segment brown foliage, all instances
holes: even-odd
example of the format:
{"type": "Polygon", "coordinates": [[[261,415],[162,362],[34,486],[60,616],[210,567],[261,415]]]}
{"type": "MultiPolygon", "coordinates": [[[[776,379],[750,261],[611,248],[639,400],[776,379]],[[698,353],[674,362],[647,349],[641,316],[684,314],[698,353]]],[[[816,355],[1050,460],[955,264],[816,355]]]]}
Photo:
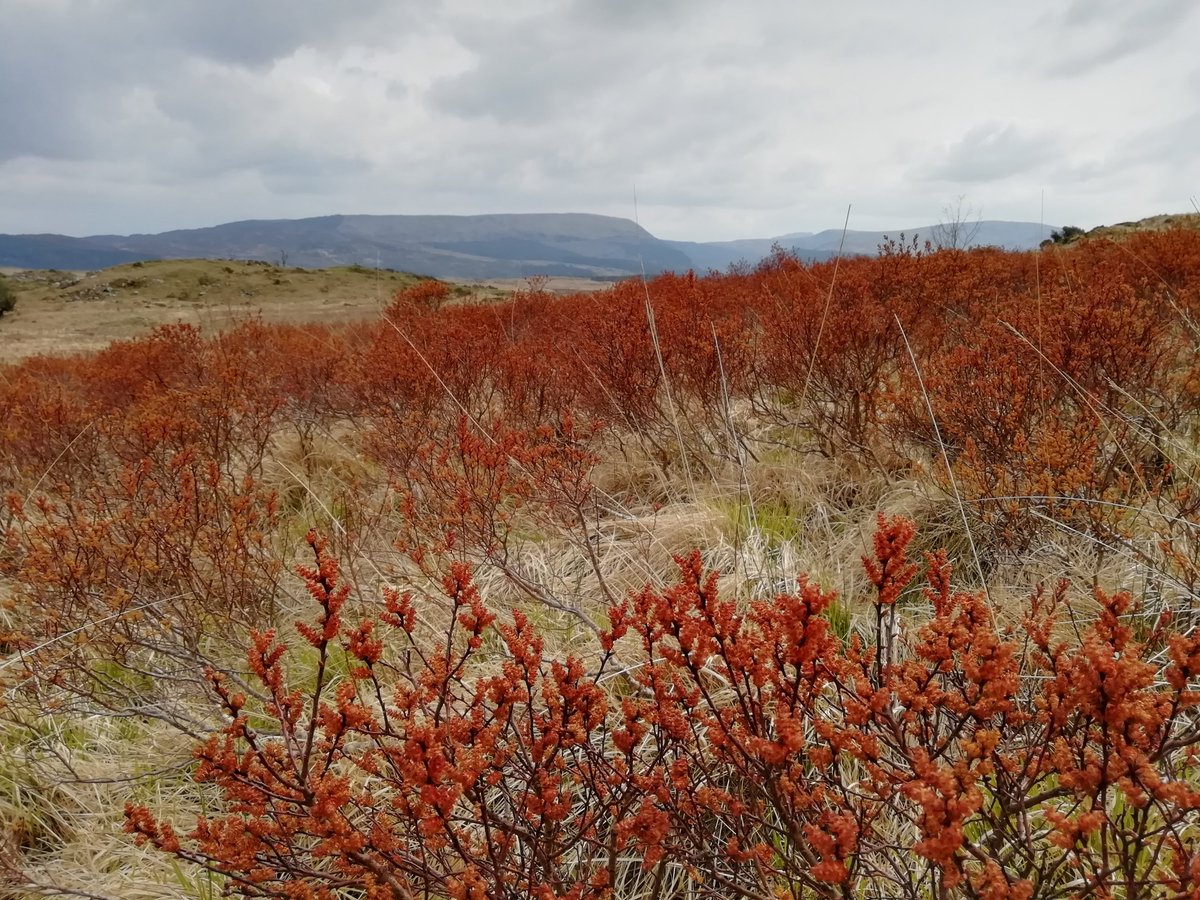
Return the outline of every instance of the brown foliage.
{"type": "Polygon", "coordinates": [[[1037,595],[1021,628],[1000,629],[981,595],[954,590],[945,554],[928,557],[925,624],[894,629],[886,620],[917,571],[905,556],[915,531],[910,521],[880,518],[873,556],[865,560],[881,625],[870,641],[837,639],[823,615],[834,597],[802,578],[799,592],[745,605],[724,596],[697,552],[679,560],[680,581],[662,591],[648,587],[614,607],[593,662],[548,659],[536,630],[519,611],[505,624],[486,608],[465,567],[454,565],[442,585],[454,615],[444,640],[422,647],[415,598],[389,591],[383,613],[354,624],[341,618],[347,592],[322,540],[310,534],[316,566],[300,569],[317,609],[299,633],[319,654],[315,684],[304,690],[290,682],[284,665],[288,650],[273,631],[255,632],[248,661],[266,697],[258,704],[209,675],[230,723],[198,749],[197,779],[220,787],[226,808],[183,837],[136,805],[127,808],[128,830],[159,848],[227,875],[245,896],[330,897],[351,886],[369,897],[609,897],[638,880],[663,897],[680,878],[698,895],[718,897],[884,896],[909,897],[1198,896],[1196,750],[1200,743],[1200,640],[1160,622],[1143,642],[1133,639],[1130,595],[1097,595],[1099,615],[1072,646],[1053,637],[1063,594],[1037,595]],[[347,679],[331,679],[326,662],[338,651],[354,660],[347,679]],[[498,671],[482,657],[485,641],[503,649],[498,671]],[[617,699],[601,685],[614,677],[629,685],[617,699]]]}
{"type": "Polygon", "coordinates": [[[451,306],[447,286],[428,283],[399,294],[378,323],[342,328],[245,325],[211,339],[181,325],[82,358],[28,360],[0,378],[0,573],[7,586],[2,671],[11,720],[68,707],[162,717],[196,733],[205,729],[187,705],[210,683],[232,721],[201,753],[200,778],[217,786],[226,806],[185,839],[133,808],[129,827],[147,841],[228,874],[247,895],[331,896],[354,887],[370,896],[608,896],[622,891],[717,896],[1197,896],[1197,637],[1190,608],[1160,621],[1153,594],[1162,584],[1189,603],[1200,584],[1200,512],[1193,433],[1200,388],[1200,235],[1179,230],[1034,256],[989,250],[933,252],[891,242],[879,258],[806,266],[781,254],[753,271],[664,277],[564,299],[533,288],[502,304],[451,306]],[[1094,548],[1094,574],[1115,554],[1147,574],[1148,608],[1120,592],[1067,602],[1066,588],[1036,593],[1019,628],[1002,626],[985,596],[953,589],[945,556],[926,559],[927,587],[915,587],[911,523],[883,520],[865,573],[876,588],[864,633],[839,638],[829,627],[831,595],[809,582],[768,602],[726,597],[698,554],[679,559],[679,583],[619,597],[597,554],[597,525],[645,498],[598,496],[590,472],[603,448],[653,459],[667,483],[681,471],[711,473],[778,446],[932,478],[963,504],[983,565],[1031,556],[1059,537],[1094,548]],[[319,611],[298,632],[319,660],[317,678],[288,681],[277,603],[289,563],[286,535],[304,516],[274,496],[280,438],[298,437],[308,491],[317,436],[336,436],[374,482],[339,484],[339,552],[353,546],[365,521],[442,588],[452,625],[434,644],[414,630],[435,621],[415,598],[392,593],[361,623],[343,620],[347,593],[328,546],[313,536],[314,568],[302,574],[319,611]],[[589,623],[595,642],[576,659],[555,659],[526,615],[495,620],[471,579],[487,569],[529,599],[589,623]],[[530,575],[522,551],[551,537],[583,563],[567,591],[530,575]],[[348,678],[332,674],[343,653],[353,660],[348,678]]]}

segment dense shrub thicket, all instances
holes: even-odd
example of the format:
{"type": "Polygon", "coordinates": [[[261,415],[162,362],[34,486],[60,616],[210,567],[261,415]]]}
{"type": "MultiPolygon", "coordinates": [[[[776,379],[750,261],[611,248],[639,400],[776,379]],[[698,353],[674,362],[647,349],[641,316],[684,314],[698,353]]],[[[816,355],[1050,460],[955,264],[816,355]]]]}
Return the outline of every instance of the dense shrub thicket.
{"type": "Polygon", "coordinates": [[[915,530],[908,520],[881,518],[868,568],[878,626],[871,641],[838,639],[823,616],[833,598],[813,584],[743,608],[722,594],[697,553],[678,560],[680,581],[664,590],[648,588],[609,609],[596,663],[547,657],[539,630],[520,611],[503,621],[485,607],[465,567],[454,566],[443,583],[452,614],[446,640],[434,651],[421,650],[415,598],[391,592],[380,614],[353,623],[342,616],[348,593],[324,542],[310,533],[316,564],[301,570],[317,610],[298,630],[318,656],[315,684],[289,679],[286,647],[272,630],[255,632],[248,662],[262,699],[256,703],[214,671],[208,676],[231,721],[198,750],[197,780],[219,786],[226,811],[203,819],[185,840],[141,806],[127,806],[128,828],[138,839],[232,877],[235,890],[250,896],[334,897],[350,886],[373,898],[692,896],[738,897],[1103,896],[1198,896],[1200,882],[1197,708],[1200,704],[1200,633],[1180,634],[1164,619],[1139,641],[1124,620],[1133,607],[1130,594],[1097,595],[1101,615],[1075,643],[1054,638],[1064,596],[1037,594],[1019,628],[999,629],[982,595],[955,591],[944,553],[929,556],[923,597],[931,618],[903,643],[891,628],[917,569],[905,556],[915,530]],[[346,679],[334,683],[326,667],[339,649],[352,659],[346,679]],[[480,658],[487,640],[504,649],[499,667],[480,658]]]}
{"type": "Polygon", "coordinates": [[[9,595],[0,636],[7,722],[85,713],[159,718],[201,737],[196,775],[218,807],[185,836],[134,803],[127,824],[137,838],[223,874],[234,893],[285,897],[1070,897],[1200,896],[1200,641],[1192,608],[1200,572],[1200,499],[1194,487],[1200,302],[1200,234],[1177,230],[1037,255],[885,246],[880,257],[806,266],[781,255],[748,272],[672,275],[563,299],[529,290],[500,305],[453,306],[445,285],[426,283],[399,294],[378,323],[342,327],[245,325],[215,337],[172,326],[84,358],[36,359],[4,369],[0,385],[0,572],[9,595]],[[727,596],[699,553],[679,557],[677,577],[627,594],[602,556],[600,545],[642,497],[616,495],[593,482],[596,462],[645,457],[680,496],[761,454],[833,458],[865,472],[933,481],[964,523],[970,591],[955,589],[945,553],[915,561],[913,523],[882,516],[865,570],[873,595],[837,600],[809,580],[770,599],[727,596]],[[1002,565],[1043,553],[1064,535],[1090,551],[1094,575],[1114,556],[1129,562],[1135,593],[1038,588],[1017,613],[998,613],[986,579],[1002,565]],[[324,520],[301,575],[315,609],[296,624],[291,570],[308,518],[324,520]],[[499,573],[512,614],[498,617],[476,585],[480,572],[499,573]],[[561,568],[535,571],[522,549],[553,541],[561,568]],[[852,600],[867,611],[858,628],[840,628],[834,607],[852,600]],[[202,698],[216,697],[229,720],[216,734],[202,698]],[[571,654],[547,650],[548,630],[570,634],[571,654]],[[330,442],[353,451],[334,463],[321,455],[330,442]],[[371,572],[344,578],[369,555],[371,572]]]}

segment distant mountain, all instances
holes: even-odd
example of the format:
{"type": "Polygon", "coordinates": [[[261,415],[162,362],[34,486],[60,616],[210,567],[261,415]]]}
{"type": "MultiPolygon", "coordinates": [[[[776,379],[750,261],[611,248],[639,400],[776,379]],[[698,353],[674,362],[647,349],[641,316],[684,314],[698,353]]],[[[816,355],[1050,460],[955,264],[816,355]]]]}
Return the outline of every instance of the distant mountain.
{"type": "MultiPolygon", "coordinates": [[[[80,238],[57,235],[0,235],[0,265],[30,268],[95,269],[142,259],[225,258],[258,259],[310,268],[360,264],[446,278],[477,279],[545,275],[612,278],[667,271],[725,269],[734,264],[758,264],[777,245],[805,260],[825,260],[838,254],[874,254],[887,237],[883,232],[847,231],[843,242],[840,228],[814,233],[798,232],[771,238],[704,243],[660,240],[630,220],[589,214],[510,214],[471,216],[392,216],[338,215],[300,219],[238,221],[207,228],[171,231],[158,234],[102,235],[80,238]]],[[[986,221],[979,224],[973,243],[1020,249],[1032,248],[1048,237],[1053,228],[1029,223],[986,221]]],[[[893,237],[917,235],[919,241],[936,238],[936,226],[886,232],[893,237]]]]}
{"type": "MultiPolygon", "coordinates": [[[[916,237],[919,247],[927,240],[935,244],[939,243],[939,225],[927,225],[913,228],[895,229],[885,231],[847,231],[842,245],[842,229],[832,229],[809,235],[777,239],[792,244],[801,250],[837,252],[840,244],[845,254],[874,254],[889,237],[898,241],[902,232],[908,243],[916,237]]],[[[1049,237],[1055,226],[1035,223],[986,220],[966,223],[962,226],[963,235],[970,236],[969,246],[994,246],[1012,250],[1027,250],[1037,248],[1041,242],[1049,237]]]]}
{"type": "Polygon", "coordinates": [[[90,239],[69,237],[57,234],[11,235],[0,235],[0,266],[39,269],[99,269],[135,261],[144,257],[137,254],[114,249],[94,242],[90,239]]]}
{"type": "Polygon", "coordinates": [[[387,216],[341,215],[291,220],[250,220],[197,229],[171,231],[158,234],[102,235],[79,239],[64,238],[58,254],[39,243],[36,254],[6,264],[71,269],[96,267],[90,254],[100,248],[119,255],[120,259],[253,258],[312,268],[359,264],[453,278],[521,277],[538,274],[590,277],[616,277],[640,274],[643,262],[648,273],[692,267],[691,259],[627,219],[585,214],[518,214],[474,216],[387,216]]]}
{"type": "MultiPolygon", "coordinates": [[[[722,270],[733,264],[757,264],[778,246],[806,261],[823,261],[837,256],[839,249],[843,255],[874,255],[889,238],[899,241],[902,233],[908,244],[916,237],[919,248],[928,240],[937,244],[940,232],[937,224],[879,232],[847,230],[844,237],[841,229],[830,229],[815,233],[797,232],[770,238],[698,243],[673,241],[665,242],[688,255],[696,268],[722,270]]],[[[967,223],[962,229],[965,235],[972,235],[968,246],[996,246],[1013,250],[1032,250],[1050,236],[1055,226],[992,220],[967,223]]]]}
{"type": "Polygon", "coordinates": [[[747,239],[718,242],[697,242],[665,241],[671,246],[687,255],[697,270],[726,270],[730,265],[746,264],[753,265],[770,255],[777,245],[806,261],[822,261],[836,256],[836,251],[803,249],[798,242],[808,234],[800,234],[762,239],[747,239]]]}

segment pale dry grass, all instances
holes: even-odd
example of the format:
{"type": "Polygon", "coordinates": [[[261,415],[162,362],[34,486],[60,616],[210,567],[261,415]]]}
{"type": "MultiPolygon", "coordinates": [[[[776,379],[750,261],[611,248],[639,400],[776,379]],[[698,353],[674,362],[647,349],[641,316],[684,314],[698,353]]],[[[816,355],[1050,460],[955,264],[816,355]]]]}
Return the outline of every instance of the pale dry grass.
{"type": "MultiPolygon", "coordinates": [[[[746,599],[794,590],[801,572],[839,595],[840,628],[866,630],[874,626],[867,606],[871,591],[859,559],[870,552],[877,514],[906,514],[919,522],[921,547],[948,546],[961,565],[959,582],[971,587],[972,566],[957,503],[918,475],[888,475],[846,462],[774,447],[740,463],[710,464],[711,478],[688,487],[681,473],[664,474],[649,457],[607,458],[595,471],[603,499],[590,557],[570,529],[524,535],[513,547],[523,577],[605,626],[605,590],[619,597],[646,584],[663,586],[675,578],[671,557],[700,547],[707,565],[722,574],[721,588],[746,599]]],[[[186,776],[191,741],[161,726],[98,717],[61,726],[63,734],[43,736],[36,765],[30,766],[26,740],[7,732],[0,762],[0,818],[10,836],[23,829],[45,836],[25,849],[25,870],[38,883],[113,898],[208,898],[220,893],[204,873],[177,865],[162,854],[137,848],[121,831],[123,803],[134,799],[186,827],[203,808],[204,792],[186,776]]],[[[266,475],[284,499],[286,532],[298,547],[309,524],[335,534],[345,512],[338,504],[351,484],[372,475],[356,452],[356,429],[349,423],[303,445],[291,434],[278,436],[266,475]]],[[[416,589],[433,602],[422,603],[421,641],[436,645],[445,612],[432,585],[422,580],[390,545],[395,513],[377,496],[380,515],[369,527],[342,536],[338,554],[356,589],[351,605],[356,615],[377,605],[382,583],[416,589]]],[[[1066,576],[1077,579],[1097,563],[1085,540],[1058,531],[1029,560],[989,571],[989,585],[1001,619],[1014,623],[1035,584],[1066,576]]],[[[514,606],[525,610],[544,636],[547,655],[575,654],[588,661],[596,656],[593,634],[568,610],[537,603],[500,566],[478,565],[475,578],[487,603],[505,618],[514,606]]],[[[1101,577],[1105,583],[1129,586],[1142,573],[1128,555],[1109,555],[1101,577]]],[[[282,627],[313,612],[297,578],[277,611],[282,627]]],[[[925,614],[919,601],[906,607],[905,633],[911,639],[925,614]]],[[[303,681],[306,660],[297,652],[289,669],[303,681]]],[[[502,648],[496,647],[481,671],[503,662],[502,648]]],[[[13,897],[49,895],[43,890],[12,893],[13,897]]],[[[309,562],[299,548],[295,561],[309,562]]]]}
{"type": "Polygon", "coordinates": [[[135,847],[123,830],[123,805],[130,800],[146,804],[158,814],[189,831],[202,804],[202,790],[189,777],[192,744],[182,734],[160,723],[94,716],[63,721],[46,717],[25,730],[7,723],[0,732],[0,815],[1,863],[16,864],[16,872],[0,874],[0,896],[13,899],[46,896],[79,896],[139,900],[187,898],[205,900],[219,896],[219,889],[206,874],[187,871],[158,851],[135,847]]]}
{"type": "MultiPolygon", "coordinates": [[[[512,544],[516,570],[484,563],[476,568],[476,580],[487,603],[502,614],[514,607],[525,609],[545,637],[548,656],[571,652],[589,659],[597,646],[583,618],[605,625],[605,604],[647,584],[662,586],[674,580],[672,557],[700,547],[707,566],[721,573],[721,589],[748,599],[794,590],[802,572],[837,595],[847,628],[870,629],[869,586],[859,558],[870,553],[877,514],[905,514],[918,522],[920,549],[946,547],[959,566],[957,582],[976,590],[983,573],[998,617],[1015,623],[1035,585],[1068,578],[1081,594],[1080,615],[1089,616],[1085,589],[1090,580],[1109,586],[1154,588],[1167,604],[1169,592],[1134,552],[1098,553],[1086,537],[1052,526],[1044,542],[1025,558],[976,570],[970,518],[956,496],[939,491],[919,467],[890,473],[793,449],[782,442],[750,442],[756,455],[707,462],[702,474],[656,458],[636,435],[613,435],[593,473],[601,507],[586,546],[571,528],[526,534],[512,544]],[[561,608],[536,602],[513,574],[563,602],[561,608]]],[[[185,826],[203,807],[204,792],[186,777],[190,740],[163,726],[97,717],[50,727],[33,759],[26,737],[10,730],[0,736],[0,831],[21,843],[23,833],[41,835],[24,849],[25,869],[39,883],[102,897],[211,897],[220,892],[202,873],[181,869],[162,854],[137,848],[121,831],[123,803],[132,799],[185,826]]],[[[355,586],[352,609],[365,613],[378,604],[382,584],[413,588],[436,601],[436,591],[391,545],[398,523],[383,486],[363,488],[379,477],[357,452],[359,433],[354,423],[342,423],[302,443],[294,433],[280,433],[265,467],[265,481],[279,493],[285,518],[280,543],[295,550],[294,562],[308,563],[303,532],[313,525],[330,535],[347,576],[355,586]],[[357,512],[346,507],[348,499],[363,506],[357,512]]],[[[98,317],[141,308],[127,297],[58,302],[64,317],[91,304],[98,317]]],[[[313,612],[297,578],[277,610],[282,627],[313,612]]],[[[298,277],[282,287],[298,289],[294,306],[280,302],[279,316],[321,315],[328,303],[320,296],[305,301],[298,277]]],[[[421,639],[435,643],[445,607],[425,603],[421,639]]],[[[747,409],[728,409],[731,430],[745,436],[753,430],[747,409]]],[[[925,613],[916,601],[906,609],[905,628],[911,636],[925,613]]],[[[361,306],[362,315],[379,313],[378,292],[361,306]]],[[[343,306],[330,315],[344,319],[358,313],[343,306]]],[[[191,311],[216,317],[213,307],[198,305],[191,311]]],[[[17,308],[38,316],[37,301],[17,308]]],[[[294,671],[303,677],[305,660],[298,657],[294,671]]],[[[4,318],[0,332],[21,320],[4,318]]],[[[10,896],[45,896],[46,889],[10,896]]],[[[128,329],[111,319],[105,327],[128,329]]]]}
{"type": "MultiPolygon", "coordinates": [[[[397,292],[422,280],[422,276],[357,266],[322,269],[304,269],[233,260],[165,260],[123,265],[93,272],[2,269],[17,294],[17,307],[0,320],[0,339],[4,342],[6,363],[37,355],[57,355],[100,350],[113,341],[134,338],[160,325],[192,324],[212,334],[252,318],[291,324],[323,323],[336,324],[376,318],[397,292]]],[[[458,282],[452,290],[451,303],[496,301],[530,286],[528,279],[458,282]]],[[[539,289],[558,294],[603,289],[609,282],[558,278],[539,283],[539,289]]]]}
{"type": "Polygon", "coordinates": [[[377,316],[396,291],[417,282],[416,276],[363,269],[300,270],[247,262],[212,260],[180,260],[129,264],[89,273],[26,271],[10,276],[9,283],[17,291],[17,307],[0,322],[8,362],[39,354],[64,354],[102,349],[114,340],[133,338],[159,325],[191,323],[213,333],[257,316],[268,322],[308,323],[350,321],[377,316]]]}

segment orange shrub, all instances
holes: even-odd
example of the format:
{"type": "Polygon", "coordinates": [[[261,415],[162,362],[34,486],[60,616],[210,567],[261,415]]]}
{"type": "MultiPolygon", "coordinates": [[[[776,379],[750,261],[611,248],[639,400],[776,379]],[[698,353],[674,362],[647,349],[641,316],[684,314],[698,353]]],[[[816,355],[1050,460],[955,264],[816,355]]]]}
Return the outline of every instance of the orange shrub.
{"type": "Polygon", "coordinates": [[[1136,639],[1129,594],[1097,595],[1098,616],[1070,645],[1054,637],[1064,591],[1036,595],[1021,628],[1000,629],[983,597],[954,590],[945,554],[930,555],[925,589],[910,587],[918,568],[907,557],[913,523],[881,517],[866,571],[875,591],[876,628],[863,637],[837,638],[824,615],[834,597],[802,578],[799,592],[745,605],[724,596],[697,552],[678,561],[682,578],[666,590],[646,588],[616,606],[590,660],[547,658],[541,637],[519,611],[504,625],[486,608],[465,567],[454,565],[442,585],[453,615],[449,632],[430,644],[418,638],[420,614],[414,597],[388,591],[385,612],[355,624],[341,617],[347,594],[323,542],[310,534],[317,565],[301,571],[317,609],[299,633],[319,654],[316,682],[303,690],[288,680],[287,648],[273,631],[256,632],[248,659],[265,699],[253,700],[215,673],[209,676],[230,723],[197,750],[197,778],[220,788],[224,806],[184,837],[137,805],[126,808],[127,827],[139,840],[223,874],[246,896],[332,897],[344,889],[379,898],[528,896],[602,898],[641,886],[658,896],[679,888],[707,897],[903,897],[1200,896],[1200,843],[1196,835],[1200,691],[1200,635],[1178,633],[1163,619],[1136,639]],[[339,645],[355,662],[348,678],[333,680],[326,662],[339,645]],[[924,625],[908,624],[899,604],[924,606],[924,625]]]}

